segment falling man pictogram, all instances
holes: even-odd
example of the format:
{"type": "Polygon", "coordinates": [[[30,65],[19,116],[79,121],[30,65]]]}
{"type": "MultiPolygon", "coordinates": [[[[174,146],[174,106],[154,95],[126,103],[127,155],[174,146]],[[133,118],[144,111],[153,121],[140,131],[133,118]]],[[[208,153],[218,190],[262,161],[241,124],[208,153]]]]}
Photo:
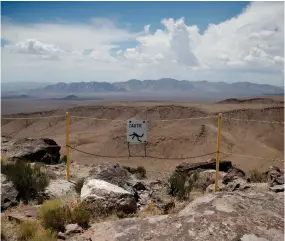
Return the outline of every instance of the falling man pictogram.
{"type": "Polygon", "coordinates": [[[139,142],[143,142],[139,139],[142,138],[144,136],[144,132],[142,135],[138,135],[137,133],[134,132],[128,136],[132,136],[132,140],[133,139],[136,137],[139,142]]]}

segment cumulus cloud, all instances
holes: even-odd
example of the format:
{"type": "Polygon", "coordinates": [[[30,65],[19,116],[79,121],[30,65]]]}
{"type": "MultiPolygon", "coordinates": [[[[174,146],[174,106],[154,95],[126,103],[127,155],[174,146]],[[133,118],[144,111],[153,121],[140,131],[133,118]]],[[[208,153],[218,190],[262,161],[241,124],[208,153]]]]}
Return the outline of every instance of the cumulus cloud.
{"type": "Polygon", "coordinates": [[[132,78],[145,79],[168,77],[180,79],[195,80],[206,79],[212,81],[248,81],[283,85],[284,67],[284,4],[280,2],[253,2],[239,15],[218,24],[210,24],[202,34],[197,25],[188,26],[183,17],[176,19],[161,19],[161,28],[155,29],[148,22],[140,32],[132,32],[128,29],[118,28],[110,19],[95,18],[90,20],[90,24],[38,23],[25,25],[15,24],[11,21],[5,22],[2,27],[2,37],[10,43],[2,49],[2,77],[3,81],[28,79],[48,81],[46,73],[52,72],[55,81],[81,81],[85,80],[104,81],[120,81],[132,78]],[[136,45],[122,49],[122,43],[136,42],[136,45]],[[47,59],[56,61],[42,61],[47,59]],[[13,71],[16,67],[18,71],[13,71]]]}

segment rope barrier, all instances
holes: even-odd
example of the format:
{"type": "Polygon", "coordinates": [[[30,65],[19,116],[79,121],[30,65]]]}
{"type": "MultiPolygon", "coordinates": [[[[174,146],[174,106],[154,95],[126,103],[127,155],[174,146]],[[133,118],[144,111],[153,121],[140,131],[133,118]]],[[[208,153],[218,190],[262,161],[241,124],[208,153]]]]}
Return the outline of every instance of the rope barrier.
{"type": "Polygon", "coordinates": [[[131,156],[133,155],[127,156],[115,156],[101,155],[84,151],[71,146],[67,146],[71,149],[85,154],[94,156],[99,157],[106,158],[131,158],[129,157],[136,158],[142,158],[159,159],[176,160],[180,160],[191,159],[201,157],[212,155],[216,153],[217,152],[213,152],[196,156],[184,157],[171,158],[151,156],[147,155],[141,156],[131,156]]]}
{"type": "Polygon", "coordinates": [[[42,119],[57,118],[61,118],[66,116],[64,115],[60,115],[58,116],[53,116],[37,117],[1,117],[1,119],[6,120],[25,120],[38,119],[42,119]]]}
{"type": "Polygon", "coordinates": [[[284,122],[272,121],[266,121],[252,120],[241,119],[231,118],[223,117],[223,119],[232,120],[238,121],[253,122],[265,123],[278,124],[284,124],[284,122]]]}
{"type": "Polygon", "coordinates": [[[234,153],[220,152],[221,153],[227,155],[229,155],[243,157],[255,159],[271,160],[278,161],[285,161],[281,159],[269,158],[259,157],[247,155],[243,155],[234,153]]]}

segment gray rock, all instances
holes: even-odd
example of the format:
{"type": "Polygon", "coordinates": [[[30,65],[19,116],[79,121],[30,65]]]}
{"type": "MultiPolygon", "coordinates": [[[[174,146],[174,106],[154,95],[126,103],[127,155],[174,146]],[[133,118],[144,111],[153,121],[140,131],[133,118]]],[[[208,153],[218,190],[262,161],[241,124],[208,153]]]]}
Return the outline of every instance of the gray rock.
{"type": "Polygon", "coordinates": [[[284,189],[285,185],[283,184],[281,185],[276,185],[272,187],[269,187],[269,190],[275,192],[284,192],[284,189]]]}
{"type": "Polygon", "coordinates": [[[60,232],[59,232],[57,236],[58,236],[58,239],[65,240],[66,240],[66,235],[64,233],[60,232]]]}
{"type": "Polygon", "coordinates": [[[49,199],[53,199],[61,197],[67,195],[71,193],[75,193],[74,186],[74,184],[65,180],[61,180],[59,179],[57,180],[52,180],[49,184],[45,191],[45,196],[49,199]]]}
{"type": "Polygon", "coordinates": [[[257,235],[251,234],[246,234],[239,240],[244,241],[270,241],[267,239],[262,238],[255,236],[257,235]]]}
{"type": "Polygon", "coordinates": [[[1,151],[2,155],[6,157],[8,161],[25,160],[31,162],[42,162],[46,164],[52,164],[60,162],[60,151],[61,147],[57,145],[57,144],[54,140],[46,138],[41,139],[23,138],[18,138],[16,139],[7,139],[2,142],[1,151]]]}
{"type": "Polygon", "coordinates": [[[77,224],[69,224],[65,226],[65,235],[71,235],[69,234],[79,233],[83,231],[83,229],[77,224]]]}
{"type": "Polygon", "coordinates": [[[12,182],[8,182],[5,175],[1,173],[1,212],[5,210],[10,207],[14,206],[18,204],[17,198],[18,192],[15,188],[12,182]]]}
{"type": "Polygon", "coordinates": [[[247,180],[245,172],[240,169],[236,168],[237,167],[232,167],[232,168],[228,170],[227,174],[224,176],[223,180],[223,184],[228,184],[228,183],[233,181],[233,180],[238,178],[241,179],[247,180]]]}
{"type": "Polygon", "coordinates": [[[166,241],[178,240],[181,241],[203,241],[207,240],[216,241],[244,241],[251,237],[256,239],[257,237],[273,241],[277,241],[284,240],[284,196],[271,192],[259,192],[251,191],[249,192],[238,191],[229,193],[221,192],[213,194],[208,194],[197,198],[176,215],[164,215],[141,218],[129,218],[116,221],[111,221],[93,224],[86,232],[69,240],[76,241],[108,241],[139,241],[143,240],[166,241]]]}
{"type": "Polygon", "coordinates": [[[85,181],[81,190],[81,201],[89,203],[95,203],[97,208],[103,209],[107,212],[111,212],[115,210],[124,212],[129,213],[135,212],[137,209],[136,201],[134,197],[131,193],[124,189],[120,187],[102,180],[96,179],[89,179],[85,181]]]}

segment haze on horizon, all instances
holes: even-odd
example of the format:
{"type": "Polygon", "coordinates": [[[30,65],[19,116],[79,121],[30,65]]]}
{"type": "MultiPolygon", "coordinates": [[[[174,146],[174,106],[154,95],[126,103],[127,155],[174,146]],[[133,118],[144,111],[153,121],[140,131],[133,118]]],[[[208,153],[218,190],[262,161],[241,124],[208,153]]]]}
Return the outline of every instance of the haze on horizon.
{"type": "Polygon", "coordinates": [[[2,82],[41,82],[45,83],[93,81],[104,82],[113,82],[126,81],[130,79],[151,79],[170,78],[193,81],[199,80],[233,82],[248,82],[284,86],[284,2],[278,2],[115,2],[2,2],[2,37],[1,41],[2,49],[2,82]]]}

